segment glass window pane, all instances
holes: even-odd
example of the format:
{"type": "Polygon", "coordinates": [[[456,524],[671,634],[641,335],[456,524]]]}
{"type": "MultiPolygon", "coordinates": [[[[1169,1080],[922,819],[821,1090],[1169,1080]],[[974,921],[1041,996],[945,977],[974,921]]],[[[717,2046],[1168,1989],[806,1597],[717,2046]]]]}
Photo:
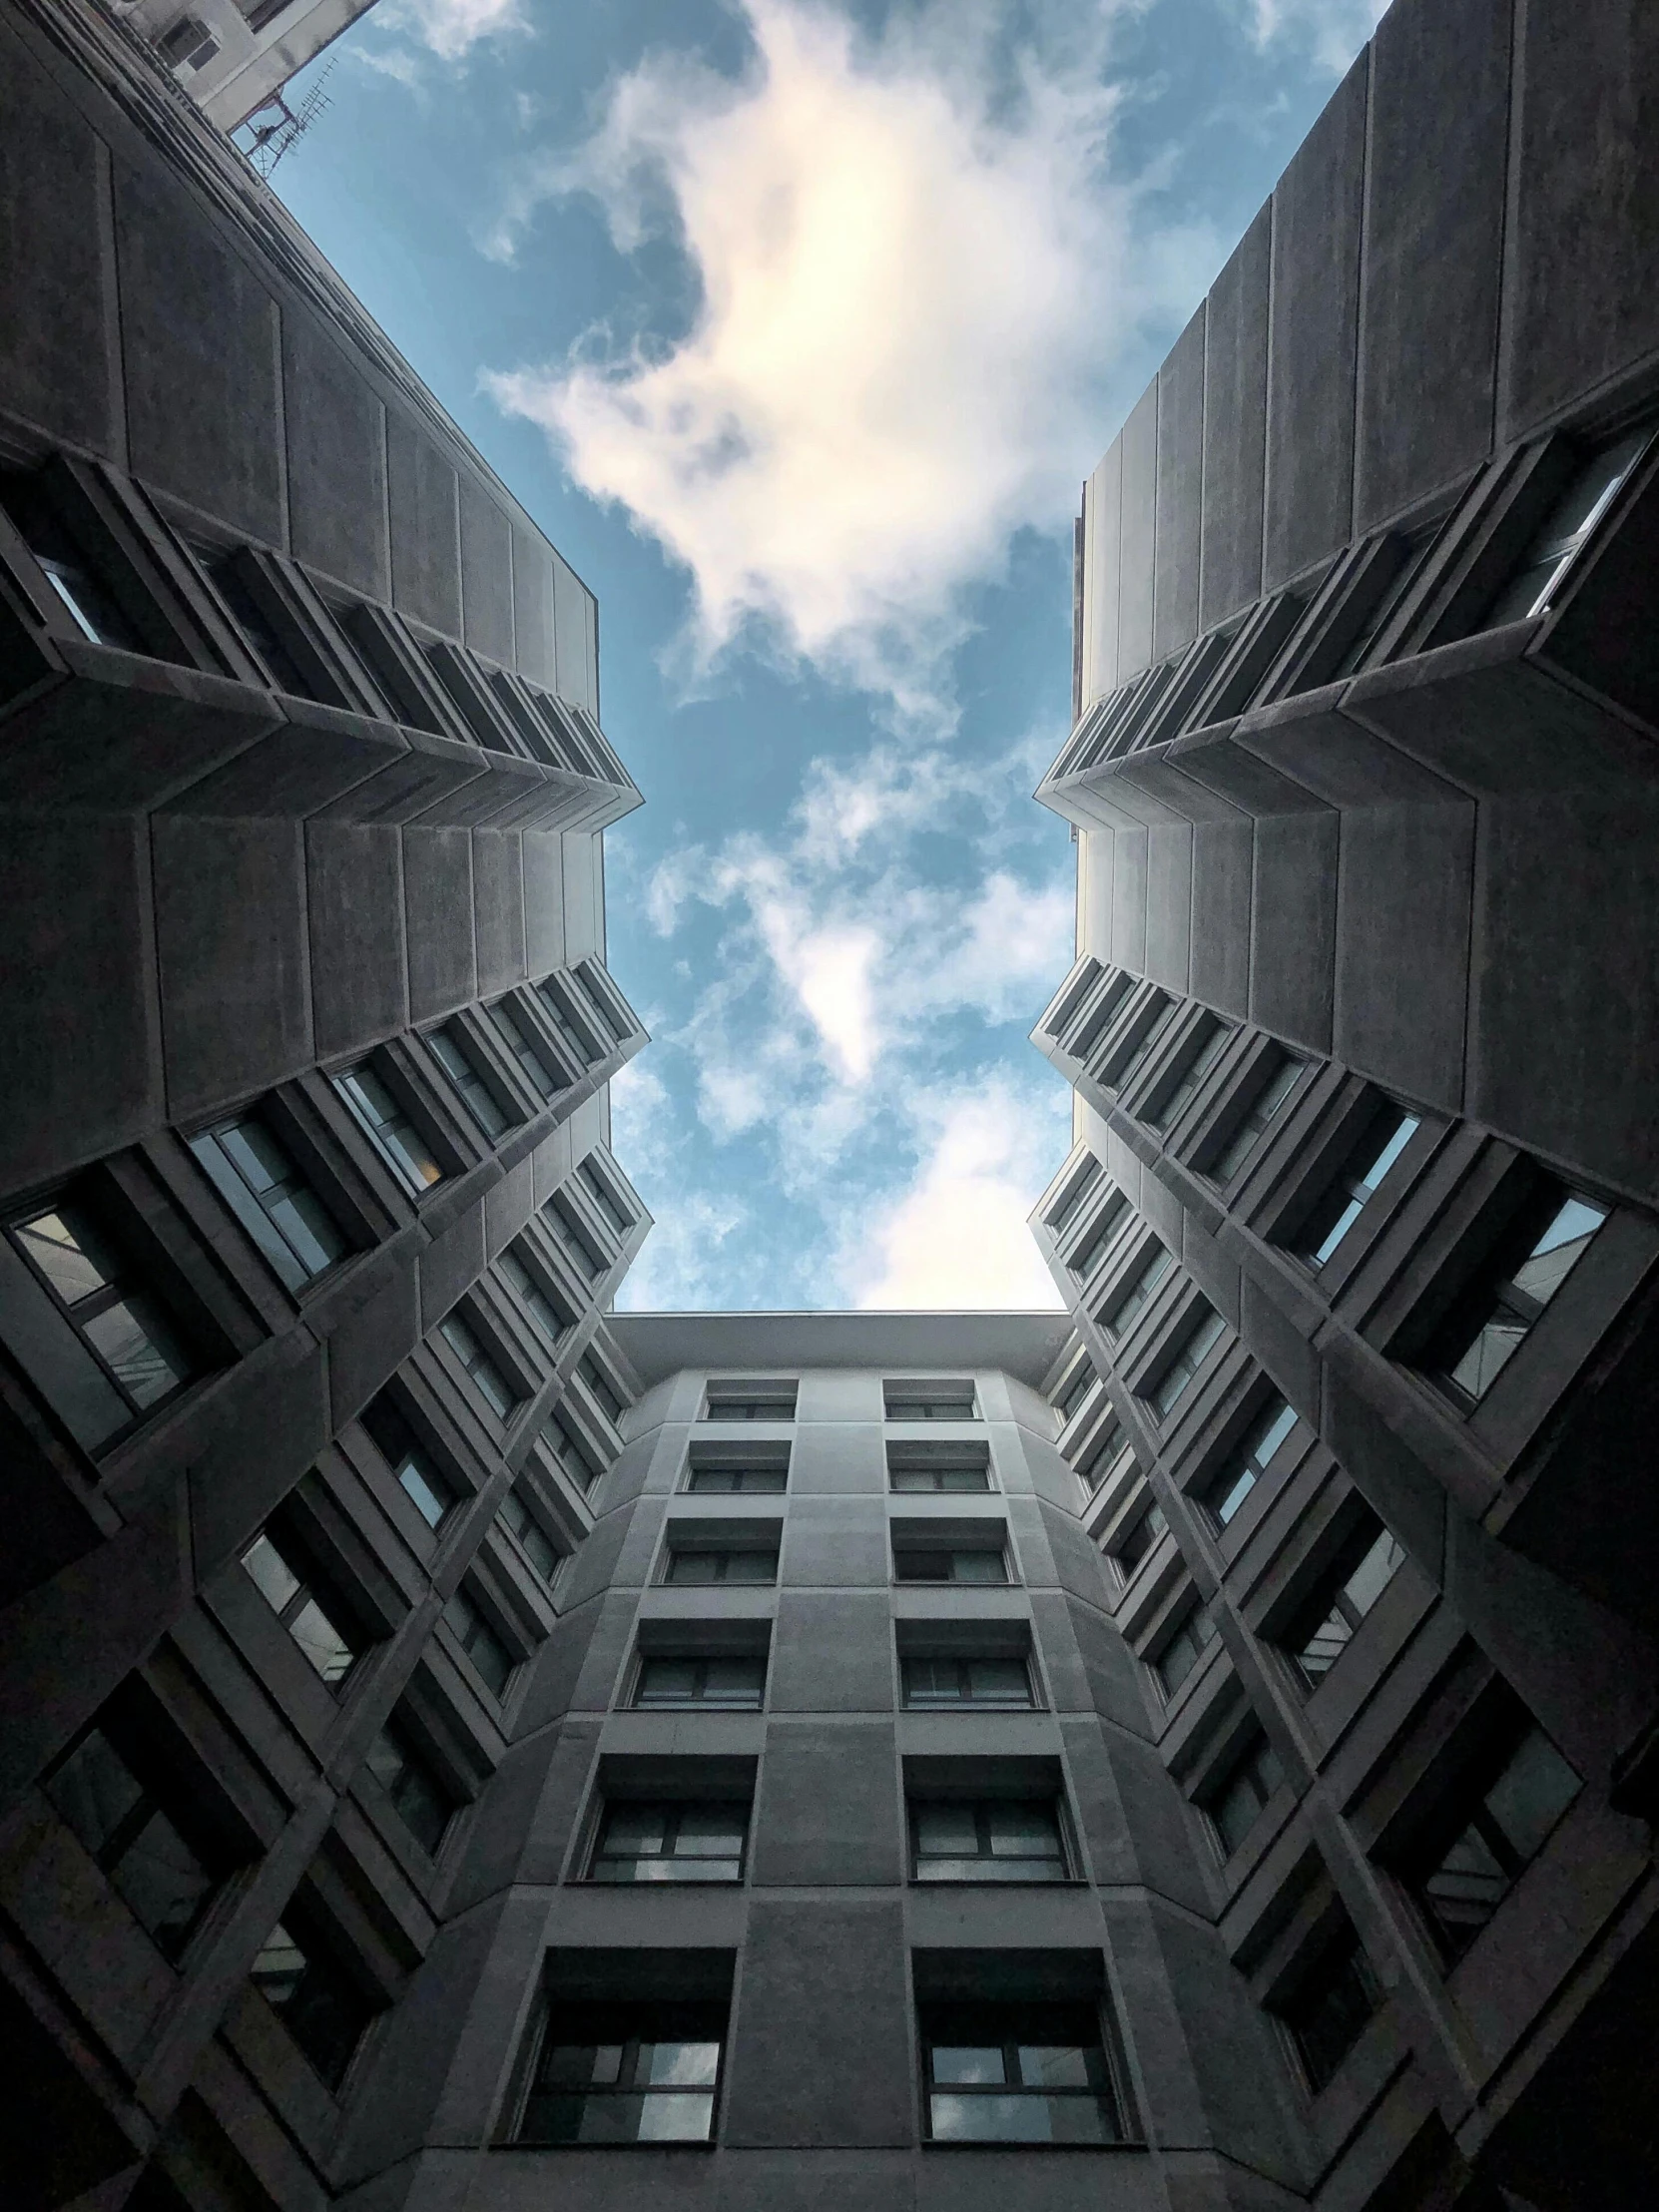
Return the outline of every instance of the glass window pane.
{"type": "Polygon", "coordinates": [[[704,1663],[702,1697],[705,1702],[757,1705],[761,1702],[763,1673],[763,1664],[758,1658],[741,1657],[712,1659],[704,1663]]]}
{"type": "Polygon", "coordinates": [[[1383,1530],[1378,1536],[1344,1586],[1345,1593],[1360,1615],[1365,1616],[1375,1605],[1404,1557],[1403,1549],[1388,1531],[1383,1530]]]}
{"type": "Polygon", "coordinates": [[[1504,1313],[1500,1313],[1484,1323],[1468,1348],[1449,1371],[1449,1380],[1474,1399],[1482,1397],[1518,1350],[1528,1334],[1528,1323],[1504,1313]]]}
{"type": "Polygon", "coordinates": [[[273,1608],[279,1613],[300,1589],[300,1578],[287,1563],[269,1536],[262,1533],[244,1555],[242,1563],[273,1608]]]}
{"type": "Polygon", "coordinates": [[[936,2044],[931,2049],[931,2078],[937,2083],[953,2085],[1000,2085],[1006,2080],[1004,2053],[1001,2045],[959,2046],[936,2044]]]}
{"type": "Polygon", "coordinates": [[[655,2142],[708,2141],[712,2129],[713,2095],[706,2093],[668,2093],[648,2095],[639,2100],[638,2140],[655,2142]]]}
{"type": "Polygon", "coordinates": [[[1325,1264],[1334,1254],[1358,1219],[1363,1209],[1363,1200],[1352,1198],[1345,1203],[1332,1226],[1315,1247],[1312,1257],[1316,1266],[1325,1264]]]}
{"type": "Polygon", "coordinates": [[[301,1186],[295,1186],[270,1203],[268,1210],[275,1226],[278,1229],[309,1276],[317,1276],[339,1259],[347,1249],[344,1237],[316,1194],[301,1186]]]}
{"type": "Polygon", "coordinates": [[[270,2002],[279,2007],[291,1997],[306,1967],[305,1953],[279,1922],[272,1931],[257,1956],[251,1971],[251,1977],[270,2002]]]}
{"type": "Polygon", "coordinates": [[[430,1528],[437,1529],[449,1509],[450,1499],[447,1490],[440,1492],[422,1464],[410,1453],[397,1470],[397,1480],[430,1528]]]}
{"type": "Polygon", "coordinates": [[[1580,1788],[1579,1777],[1541,1730],[1530,1729],[1484,1802],[1497,1828],[1523,1865],[1533,1858],[1580,1788]]]}
{"type": "Polygon", "coordinates": [[[975,1702],[1028,1704],[1030,1700],[1029,1682],[1024,1662],[1015,1658],[986,1658],[967,1661],[969,1696],[975,1702]]]}
{"type": "Polygon", "coordinates": [[[718,2041],[665,2041],[654,2043],[642,2043],[637,2081],[649,2082],[653,2087],[713,2086],[717,2076],[721,2046],[718,2041]]]}
{"type": "Polygon", "coordinates": [[[81,1326],[88,1342],[98,1352],[123,1389],[140,1409],[152,1406],[175,1389],[183,1378],[155,1340],[159,1332],[138,1298],[127,1298],[91,1317],[81,1326]]]}
{"type": "Polygon", "coordinates": [[[1542,1305],[1548,1304],[1605,1219],[1604,1211],[1576,1198],[1568,1198],[1515,1275],[1515,1286],[1542,1305]]]}
{"type": "Polygon", "coordinates": [[[969,1549],[951,1553],[951,1579],[960,1583],[999,1583],[1007,1580],[1003,1554],[999,1551],[984,1549],[969,1549]]]}
{"type": "Polygon", "coordinates": [[[212,1876],[170,1820],[156,1811],[111,1869],[115,1885],[142,1925],[168,1955],[178,1954],[215,1886],[212,1876]]]}
{"type": "Polygon", "coordinates": [[[1028,2095],[955,2095],[935,2091],[930,2098],[930,2127],[933,2140],[964,2142],[1046,2142],[1052,2140],[1047,2098],[1028,2095]]]}
{"type": "Polygon", "coordinates": [[[621,1855],[658,1854],[665,1848],[666,1823],[664,1809],[659,1806],[620,1804],[608,1809],[601,1848],[605,1853],[621,1855]]]}
{"type": "Polygon", "coordinates": [[[1027,2087],[1060,2089],[1092,2086],[1091,2053],[1084,2047],[1064,2045],[1022,2045],[1017,2048],[1019,2079],[1027,2087]]]}
{"type": "Polygon", "coordinates": [[[41,1270],[62,1302],[71,1307],[105,1287],[106,1278],[59,1213],[47,1213],[21,1226],[16,1234],[28,1255],[41,1270]]]}
{"type": "Polygon", "coordinates": [[[680,1814],[674,1847],[677,1857],[712,1858],[741,1856],[746,1836],[746,1824],[741,1807],[688,1807],[680,1814]]]}
{"type": "Polygon", "coordinates": [[[1484,1839],[1471,1826],[1451,1846],[1424,1886],[1423,1900],[1453,1955],[1459,1954],[1489,1921],[1510,1886],[1510,1878],[1484,1839]]]}
{"type": "Polygon", "coordinates": [[[653,1659],[645,1662],[641,1674],[638,1695],[639,1704],[688,1701],[695,1695],[698,1673],[696,1663],[688,1660],[653,1659]]]}
{"type": "Polygon", "coordinates": [[[144,1800],[144,1790],[101,1730],[92,1730],[46,1785],[46,1794],[79,1841],[96,1856],[103,1852],[120,1827],[144,1800]]]}
{"type": "Polygon", "coordinates": [[[977,1828],[974,1807],[970,1804],[923,1802],[912,1807],[917,1855],[974,1858],[978,1851],[977,1828]]]}
{"type": "Polygon", "coordinates": [[[720,1578],[721,1554],[711,1551],[676,1551],[671,1553],[668,1580],[679,1583],[712,1584],[720,1578]]]}
{"type": "Polygon", "coordinates": [[[290,1633],[301,1651],[325,1683],[332,1686],[342,1681],[351,1668],[356,1654],[352,1646],[334,1625],[314,1598],[307,1598],[288,1623],[290,1633]]]}
{"type": "Polygon", "coordinates": [[[759,1584],[770,1584],[776,1580],[777,1553],[755,1550],[739,1550],[726,1554],[726,1581],[731,1582],[759,1584]]]}
{"type": "Polygon", "coordinates": [[[1061,1857],[1061,1843],[1052,1808],[1036,1803],[992,1803],[986,1810],[990,1849],[996,1856],[1061,1857]]]}
{"type": "Polygon", "coordinates": [[[1344,1613],[1333,1611],[1309,1639],[1298,1654],[1299,1663],[1306,1674],[1319,1678],[1332,1667],[1351,1639],[1353,1631],[1350,1623],[1344,1613]]]}

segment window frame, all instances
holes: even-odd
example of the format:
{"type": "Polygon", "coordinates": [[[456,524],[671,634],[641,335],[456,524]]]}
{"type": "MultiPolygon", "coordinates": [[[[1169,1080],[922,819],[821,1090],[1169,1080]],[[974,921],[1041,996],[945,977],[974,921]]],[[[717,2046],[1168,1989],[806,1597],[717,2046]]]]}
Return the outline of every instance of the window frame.
{"type": "Polygon", "coordinates": [[[301,1298],[353,1256],[356,1249],[350,1234],[257,1105],[207,1124],[186,1139],[187,1148],[231,1213],[291,1296],[301,1298]],[[287,1165],[290,1177],[270,1187],[280,1199],[297,1189],[314,1202],[339,1244],[318,1268],[310,1268],[226,1143],[226,1133],[234,1131],[240,1139],[248,1128],[254,1128],[287,1165]]]}

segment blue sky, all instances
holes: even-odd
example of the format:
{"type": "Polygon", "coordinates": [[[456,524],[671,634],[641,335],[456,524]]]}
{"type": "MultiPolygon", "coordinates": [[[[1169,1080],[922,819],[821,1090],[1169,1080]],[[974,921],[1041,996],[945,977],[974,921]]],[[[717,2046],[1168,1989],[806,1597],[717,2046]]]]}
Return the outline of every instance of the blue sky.
{"type": "Polygon", "coordinates": [[[1069,1144],[1069,1096],[1026,1039],[1072,954],[1070,833],[1028,796],[1069,725],[1071,524],[1080,485],[1382,10],[1375,0],[952,0],[950,5],[779,0],[384,0],[332,49],[328,111],[273,179],[296,216],[600,599],[603,719],[649,802],[607,838],[611,966],[655,1038],[615,1087],[615,1148],[658,1223],[619,1303],[629,1308],[1052,1305],[1023,1218],[1069,1144]]]}

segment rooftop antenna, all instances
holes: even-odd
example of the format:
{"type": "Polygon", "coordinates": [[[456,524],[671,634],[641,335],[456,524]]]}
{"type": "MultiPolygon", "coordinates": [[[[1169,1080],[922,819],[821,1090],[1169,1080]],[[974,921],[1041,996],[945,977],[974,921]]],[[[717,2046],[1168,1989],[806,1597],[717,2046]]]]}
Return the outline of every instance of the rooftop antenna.
{"type": "Polygon", "coordinates": [[[243,127],[251,136],[243,150],[260,175],[268,179],[285,154],[299,142],[332,103],[326,87],[337,57],[331,57],[294,106],[290,106],[283,90],[277,92],[249,118],[243,127]]]}

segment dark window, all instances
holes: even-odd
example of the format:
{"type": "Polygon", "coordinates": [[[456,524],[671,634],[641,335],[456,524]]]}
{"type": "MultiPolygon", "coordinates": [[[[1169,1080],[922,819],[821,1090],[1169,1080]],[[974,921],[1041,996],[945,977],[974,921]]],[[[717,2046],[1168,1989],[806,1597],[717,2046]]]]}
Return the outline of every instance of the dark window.
{"type": "Polygon", "coordinates": [[[766,1656],[759,1654],[703,1656],[648,1656],[642,1659],[634,1702],[638,1707],[689,1707],[758,1710],[763,1704],[766,1672],[766,1656]]]}
{"type": "Polygon", "coordinates": [[[570,1327],[574,1326],[576,1316],[561,1299],[556,1300],[545,1284],[527,1265],[517,1252],[510,1247],[501,1253],[496,1264],[502,1277],[512,1286],[548,1340],[556,1345],[570,1327]]]}
{"type": "Polygon", "coordinates": [[[1203,1653],[1216,1638],[1217,1630],[1208,1606],[1195,1602],[1158,1652],[1154,1664],[1160,1685],[1166,1697],[1171,1697],[1194,1670],[1203,1653]]]}
{"type": "Polygon", "coordinates": [[[670,1548],[665,1580],[675,1583],[690,1584],[738,1583],[767,1584],[776,1583],[779,1553],[776,1546],[698,1544],[670,1548]]]}
{"type": "Polygon", "coordinates": [[[1130,1578],[1168,1527],[1167,1519],[1161,1507],[1155,1500],[1106,1546],[1106,1554],[1125,1580],[1130,1578]]]}
{"type": "Polygon", "coordinates": [[[365,1064],[334,1078],[335,1087],[379,1152],[408,1191],[417,1197],[442,1178],[444,1172],[430,1145],[375,1071],[365,1064]]]}
{"type": "Polygon", "coordinates": [[[625,1210],[609,1186],[588,1160],[584,1161],[578,1169],[579,1176],[594,1202],[620,1238],[625,1237],[635,1225],[633,1217],[625,1210]]]}
{"type": "Polygon", "coordinates": [[[1077,1370],[1066,1385],[1063,1394],[1056,1402],[1056,1411],[1062,1427],[1067,1424],[1088,1397],[1096,1382],[1096,1377],[1093,1368],[1085,1362],[1077,1370]]]}
{"type": "Polygon", "coordinates": [[[579,1270],[592,1282],[597,1281],[604,1273],[609,1263],[595,1245],[567,1201],[561,1197],[554,1197],[544,1210],[556,1234],[569,1249],[579,1270]]]}
{"type": "Polygon", "coordinates": [[[1528,550],[1522,564],[1495,599],[1479,627],[1494,627],[1546,611],[1581,549],[1643,453],[1652,434],[1650,427],[1631,432],[1592,455],[1578,472],[1528,550]]]}
{"type": "Polygon", "coordinates": [[[538,988],[547,1018],[579,1069],[583,1070],[603,1056],[597,1044],[580,1029],[563,1001],[550,983],[544,982],[538,988]]]}
{"type": "Polygon", "coordinates": [[[1098,1491],[1131,1446],[1121,1422],[1114,1417],[1095,1440],[1085,1458],[1078,1463],[1076,1471],[1092,1492],[1098,1491]]]}
{"type": "Polygon", "coordinates": [[[774,1391],[750,1390],[710,1385],[708,1392],[704,1418],[711,1420],[733,1421],[740,1420],[794,1421],[798,1394],[794,1388],[774,1391]]]}
{"type": "Polygon", "coordinates": [[[607,1883],[684,1882],[739,1882],[742,1878],[749,1817],[749,1805],[736,1801],[700,1802],[671,1800],[664,1802],[613,1801],[605,1806],[589,1871],[589,1880],[607,1883]]]}
{"type": "Polygon", "coordinates": [[[1311,2089],[1318,2092],[1330,2081],[1382,2000],[1375,1972],[1351,1928],[1343,1936],[1328,1947],[1276,2008],[1288,2029],[1311,2089]]]}
{"type": "Polygon", "coordinates": [[[191,1378],[193,1365],[155,1299],[132,1283],[132,1270],[87,1206],[66,1199],[53,1209],[13,1226],[10,1236],[90,1354],[97,1368],[59,1408],[77,1436],[100,1443],[166,1401],[191,1378]]]}
{"type": "Polygon", "coordinates": [[[1160,1131],[1170,1128],[1194,1097],[1203,1080],[1233,1033],[1230,1027],[1210,1019],[1202,1024],[1183,1050],[1168,1087],[1143,1116],[1150,1128],[1160,1131]]]}
{"type": "Polygon", "coordinates": [[[703,2142],[712,2140],[726,2022],[725,2007],[702,2004],[562,2004],[554,2002],[518,2131],[518,2141],[552,2145],[610,2145],[703,2142]]]}
{"type": "Polygon", "coordinates": [[[691,1492],[706,1494],[778,1494],[787,1490],[788,1470],[783,1466],[725,1466],[701,1464],[689,1468],[686,1489],[691,1492]]]}
{"type": "Polygon", "coordinates": [[[1137,1041],[1131,1044],[1125,1057],[1122,1041],[1113,1048],[1098,1072],[1104,1085],[1116,1092],[1128,1086],[1145,1062],[1173,1019],[1176,1011],[1176,1002],[1160,993],[1154,1002],[1155,1009],[1137,1041]]]}
{"type": "Polygon", "coordinates": [[[1258,1070],[1247,1106],[1206,1172],[1216,1183],[1229,1183],[1247,1161],[1286,1102],[1303,1069],[1304,1063],[1293,1055],[1281,1052],[1271,1055],[1258,1070]]]}
{"type": "Polygon", "coordinates": [[[338,2088],[375,2009],[308,1928],[299,1936],[279,1922],[272,1931],[251,1968],[251,1979],[281,2020],[292,2039],[326,2086],[338,2088]]]}
{"type": "Polygon", "coordinates": [[[598,1033],[611,1042],[621,1042],[629,1028],[620,1017],[613,1015],[603,989],[590,966],[585,964],[572,972],[571,983],[579,997],[584,1011],[590,1018],[598,1033]]]}
{"type": "Polygon", "coordinates": [[[1056,1207],[1045,1217],[1047,1226],[1057,1239],[1077,1216],[1098,1185],[1102,1174],[1098,1164],[1091,1160],[1084,1173],[1074,1180],[1056,1207]]]}
{"type": "Polygon", "coordinates": [[[1172,1256],[1162,1244],[1155,1244],[1128,1283],[1101,1316],[1102,1326],[1110,1337],[1119,1338],[1126,1332],[1172,1267],[1172,1256]]]}
{"type": "Polygon", "coordinates": [[[1525,1868],[1531,1863],[1580,1790],[1580,1779],[1540,1729],[1527,1724],[1517,1741],[1513,1730],[1505,1731],[1496,1772],[1490,1756],[1463,1779],[1408,1868],[1407,1878],[1448,1960],[1458,1958],[1482,1931],[1525,1868]]]}
{"type": "Polygon", "coordinates": [[[952,1420],[971,1420],[975,1418],[973,1387],[928,1389],[923,1386],[900,1385],[887,1385],[884,1394],[884,1417],[890,1421],[952,1420]]]}
{"type": "Polygon", "coordinates": [[[1059,1882],[1070,1878],[1056,1801],[1005,1799],[979,1800],[911,1799],[909,1809],[913,1880],[920,1882],[1059,1882]]]}
{"type": "Polygon", "coordinates": [[[1418,1117],[1385,1105],[1370,1124],[1347,1161],[1302,1226],[1295,1241],[1298,1254],[1310,1268],[1320,1269],[1333,1257],[1419,1126],[1418,1117]]]}
{"type": "Polygon", "coordinates": [[[414,1746],[407,1733],[394,1722],[387,1725],[369,1749],[365,1763],[368,1771],[381,1785],[406,1828],[427,1853],[435,1857],[455,1808],[454,1799],[430,1764],[414,1746]]]}
{"type": "Polygon", "coordinates": [[[1231,1858],[1240,1849],[1284,1777],[1283,1768],[1264,1732],[1256,1728],[1201,1804],[1214,1827],[1224,1859],[1231,1858]]]}
{"type": "Polygon", "coordinates": [[[499,1520],[512,1532],[536,1573],[550,1586],[555,1579],[564,1556],[518,1491],[509,1490],[503,1499],[498,1515],[499,1520]]]}
{"type": "Polygon", "coordinates": [[[601,1471],[584,1445],[562,1413],[556,1409],[542,1429],[540,1439],[576,1487],[585,1493],[593,1486],[601,1471]]]}
{"type": "Polygon", "coordinates": [[[1287,1643],[1309,1687],[1317,1687],[1348,1645],[1360,1623],[1376,1605],[1404,1556],[1403,1548],[1370,1515],[1365,1524],[1351,1540],[1301,1616],[1287,1643]]]}
{"type": "Polygon", "coordinates": [[[889,1460],[889,1483],[893,1492],[924,1494],[984,1493],[991,1488],[988,1462],[966,1461],[955,1463],[894,1463],[889,1460]]]}
{"type": "Polygon", "coordinates": [[[189,1139],[191,1151],[288,1291],[296,1293],[338,1261],[348,1251],[347,1239],[280,1143],[257,1116],[227,1120],[189,1139]]]}
{"type": "Polygon", "coordinates": [[[1127,1212],[1127,1202],[1121,1193],[1114,1192],[1101,1215],[1068,1263],[1070,1271],[1080,1283],[1090,1276],[1115,1238],[1127,1212]]]}
{"type": "Polygon", "coordinates": [[[450,1026],[429,1033],[426,1040],[434,1057],[455,1086],[473,1120],[493,1144],[510,1126],[510,1117],[483,1076],[475,1066],[462,1041],[450,1026]]]}
{"type": "Polygon", "coordinates": [[[515,1013],[506,1004],[498,1004],[490,1010],[497,1027],[535,1094],[545,1100],[567,1085],[551,1071],[515,1013]]]}
{"type": "MultiPolygon", "coordinates": [[[[42,477],[12,478],[4,483],[5,503],[52,590],[80,634],[89,641],[144,655],[152,652],[109,581],[83,554],[67,531],[42,477]]],[[[188,29],[193,38],[213,42],[201,24],[187,17],[175,30],[188,29]]]]}
{"type": "MultiPolygon", "coordinates": [[[[273,23],[292,5],[292,0],[252,0],[244,8],[251,31],[257,34],[273,23]]],[[[244,5],[244,0],[239,0],[239,6],[244,5]]]]}
{"type": "Polygon", "coordinates": [[[383,1393],[371,1401],[359,1418],[394,1476],[430,1528],[437,1529],[456,1502],[456,1492],[415,1437],[395,1404],[383,1393]]]}
{"type": "Polygon", "coordinates": [[[905,1655],[901,1660],[902,1700],[905,1707],[922,1709],[966,1707],[1031,1708],[1035,1703],[1029,1666],[1024,1656],[990,1654],[970,1657],[905,1655]]]}
{"type": "Polygon", "coordinates": [[[932,1544],[904,1539],[893,1542],[894,1580],[905,1583],[1005,1583],[1010,1579],[1004,1546],[1000,1542],[932,1544]]]}
{"type": "Polygon", "coordinates": [[[517,1392],[485,1350],[472,1328],[460,1315],[452,1313],[439,1324],[440,1333],[462,1367],[468,1378],[495,1414],[505,1420],[518,1402],[517,1392]]]}
{"type": "Polygon", "coordinates": [[[1297,1416],[1286,1400],[1275,1396],[1256,1418],[1242,1443],[1230,1454],[1204,1489],[1202,1502],[1218,1524],[1225,1527],[1235,1516],[1294,1428],[1297,1416]]]}
{"type": "Polygon", "coordinates": [[[55,1810],[98,1864],[141,1925],[169,1958],[179,1957],[219,1885],[208,1858],[185,1833],[192,1823],[178,1820],[101,1727],[91,1728],[45,1782],[45,1791],[55,1810]]]}
{"type": "Polygon", "coordinates": [[[1174,1357],[1161,1372],[1147,1394],[1162,1418],[1168,1418],[1187,1391],[1209,1354],[1224,1332],[1225,1324],[1221,1316],[1208,1309],[1190,1328],[1174,1357]]]}
{"type": "Polygon", "coordinates": [[[1121,2140],[1121,2127],[1097,2011],[1090,2005],[922,2006],[920,2022],[929,2142],[1109,2145],[1121,2140]]]}
{"type": "Polygon", "coordinates": [[[518,1662],[502,1638],[467,1591],[462,1588],[456,1590],[443,1609],[443,1619],[489,1691],[498,1699],[502,1696],[518,1662]]]}
{"type": "Polygon", "coordinates": [[[352,1670],[364,1645],[355,1632],[339,1625],[345,1611],[331,1594],[320,1595],[308,1570],[302,1570],[284,1542],[280,1547],[269,1532],[262,1532],[243,1555],[242,1565],[286,1628],[296,1645],[327,1687],[337,1690],[352,1670]]]}
{"type": "Polygon", "coordinates": [[[1459,1398],[1474,1404],[1486,1393],[1531,1331],[1606,1219],[1605,1209],[1548,1184],[1523,1215],[1474,1289],[1464,1298],[1441,1331],[1428,1364],[1459,1398]]]}
{"type": "Polygon", "coordinates": [[[612,1423],[619,1422],[625,1408],[624,1401],[593,1358],[589,1355],[580,1362],[578,1371],[583,1381],[612,1423]]]}

